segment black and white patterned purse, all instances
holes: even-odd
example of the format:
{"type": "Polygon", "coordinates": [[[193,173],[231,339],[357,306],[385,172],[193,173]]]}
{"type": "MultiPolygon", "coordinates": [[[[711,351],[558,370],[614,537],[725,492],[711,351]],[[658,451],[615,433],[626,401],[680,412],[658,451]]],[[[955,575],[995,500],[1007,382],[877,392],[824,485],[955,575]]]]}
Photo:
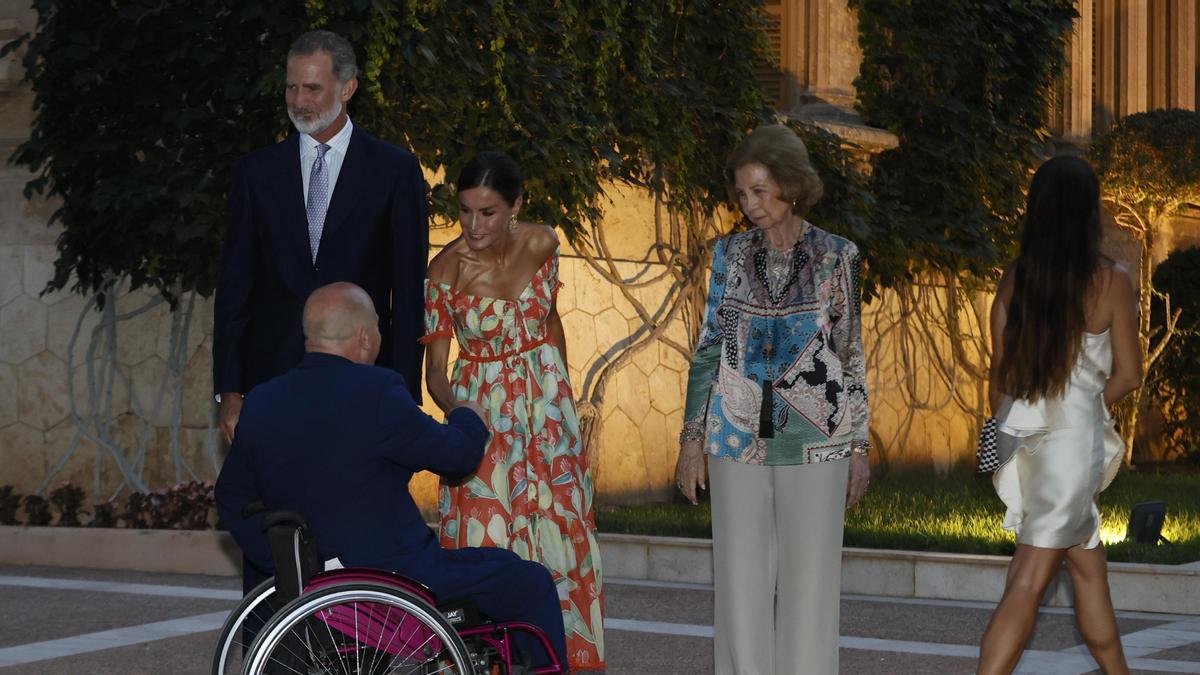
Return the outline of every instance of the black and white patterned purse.
{"type": "Polygon", "coordinates": [[[976,453],[977,457],[977,472],[982,473],[989,473],[995,471],[1000,465],[997,452],[997,440],[998,424],[995,417],[988,417],[980,431],[976,453]]]}

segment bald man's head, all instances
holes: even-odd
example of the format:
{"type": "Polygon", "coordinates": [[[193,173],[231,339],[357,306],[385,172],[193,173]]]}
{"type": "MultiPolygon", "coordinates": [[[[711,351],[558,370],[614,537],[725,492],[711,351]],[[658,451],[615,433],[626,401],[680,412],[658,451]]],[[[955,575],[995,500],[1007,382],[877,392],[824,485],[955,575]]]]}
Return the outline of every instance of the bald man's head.
{"type": "Polygon", "coordinates": [[[342,356],[358,363],[373,363],[378,354],[380,339],[377,316],[373,302],[367,293],[357,285],[347,282],[338,282],[315,289],[306,301],[303,313],[303,330],[307,351],[330,353],[342,356]]]}

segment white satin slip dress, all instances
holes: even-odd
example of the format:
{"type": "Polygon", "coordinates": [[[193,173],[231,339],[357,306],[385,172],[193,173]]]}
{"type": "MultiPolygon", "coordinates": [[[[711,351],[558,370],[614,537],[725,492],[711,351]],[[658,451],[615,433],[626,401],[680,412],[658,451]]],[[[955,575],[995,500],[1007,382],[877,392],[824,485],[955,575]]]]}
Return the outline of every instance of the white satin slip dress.
{"type": "Polygon", "coordinates": [[[1063,549],[1078,545],[1092,549],[1100,543],[1100,518],[1095,497],[1110,484],[1122,462],[1125,448],[1103,401],[1103,391],[1112,368],[1112,350],[1109,330],[1099,334],[1084,332],[1083,345],[1062,396],[1033,402],[1006,399],[998,415],[997,454],[1002,463],[993,476],[994,487],[1007,508],[1002,527],[1017,534],[1017,543],[1046,548],[1063,549]]]}

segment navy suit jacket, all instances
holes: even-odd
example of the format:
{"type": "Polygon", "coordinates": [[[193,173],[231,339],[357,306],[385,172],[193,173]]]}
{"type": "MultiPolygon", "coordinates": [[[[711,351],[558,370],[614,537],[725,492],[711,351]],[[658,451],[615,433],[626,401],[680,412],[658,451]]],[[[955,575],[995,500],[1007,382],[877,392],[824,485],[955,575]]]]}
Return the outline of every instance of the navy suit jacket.
{"type": "Polygon", "coordinates": [[[362,287],[374,301],[384,342],[376,363],[402,373],[413,396],[420,401],[424,296],[423,289],[428,253],[428,211],[423,174],[415,155],[354,128],[330,202],[315,265],[311,258],[299,152],[299,134],[241,157],[234,168],[226,233],[223,241],[214,309],[213,375],[214,393],[243,392],[296,366],[304,352],[301,321],[303,305],[311,291],[335,281],[350,281],[362,287]]]}
{"type": "Polygon", "coordinates": [[[437,561],[438,541],[425,523],[407,488],[413,473],[426,469],[457,480],[477,469],[490,432],[471,410],[453,410],[444,425],[424,413],[416,404],[398,373],[322,353],[307,353],[296,368],[257,387],[247,396],[234,440],[214,489],[221,522],[232,534],[251,563],[269,574],[273,569],[266,537],[261,531],[262,514],[243,518],[243,506],[259,499],[268,509],[300,512],[309,523],[324,560],[336,556],[344,565],[394,569],[420,580],[437,561]]]}

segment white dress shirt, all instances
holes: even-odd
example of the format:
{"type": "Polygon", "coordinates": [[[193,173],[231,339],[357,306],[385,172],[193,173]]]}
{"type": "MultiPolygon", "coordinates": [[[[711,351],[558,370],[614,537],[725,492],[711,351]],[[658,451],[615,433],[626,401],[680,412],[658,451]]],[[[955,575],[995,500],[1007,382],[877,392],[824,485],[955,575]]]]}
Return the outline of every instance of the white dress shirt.
{"type": "MultiPolygon", "coordinates": [[[[325,153],[325,162],[329,177],[329,197],[333,195],[341,168],[349,146],[353,125],[347,115],[345,126],[327,143],[331,148],[325,153]]],[[[299,139],[300,157],[304,203],[307,204],[310,179],[310,175],[317,156],[317,146],[321,144],[308,134],[301,134],[299,139]]]]}

